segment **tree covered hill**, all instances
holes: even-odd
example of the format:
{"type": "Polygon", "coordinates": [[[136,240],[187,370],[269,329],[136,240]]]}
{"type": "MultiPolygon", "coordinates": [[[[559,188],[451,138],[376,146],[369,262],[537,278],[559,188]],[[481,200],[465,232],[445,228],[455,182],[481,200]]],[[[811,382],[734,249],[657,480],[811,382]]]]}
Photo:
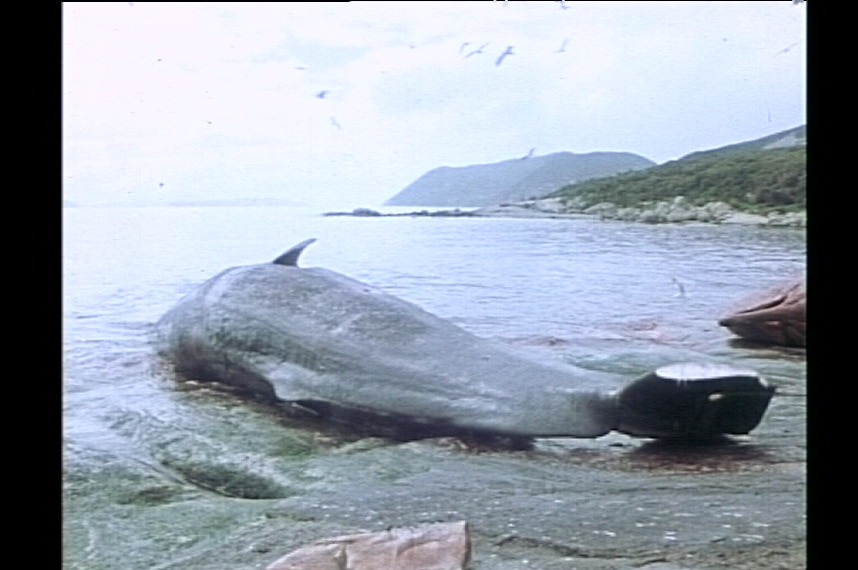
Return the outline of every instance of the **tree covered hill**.
{"type": "Polygon", "coordinates": [[[547,196],[575,204],[576,209],[582,209],[599,203],[610,202],[620,206],[638,206],[683,196],[692,205],[701,206],[709,202],[725,202],[737,210],[753,213],[790,212],[804,210],[806,206],[806,148],[804,144],[804,126],[760,139],[707,151],[693,153],[683,158],[644,170],[624,173],[565,186],[547,196]]]}
{"type": "Polygon", "coordinates": [[[723,156],[751,150],[762,150],[798,146],[803,146],[806,142],[806,125],[797,127],[783,131],[757,139],[751,140],[703,151],[692,152],[681,159],[689,159],[706,157],[723,156]]]}

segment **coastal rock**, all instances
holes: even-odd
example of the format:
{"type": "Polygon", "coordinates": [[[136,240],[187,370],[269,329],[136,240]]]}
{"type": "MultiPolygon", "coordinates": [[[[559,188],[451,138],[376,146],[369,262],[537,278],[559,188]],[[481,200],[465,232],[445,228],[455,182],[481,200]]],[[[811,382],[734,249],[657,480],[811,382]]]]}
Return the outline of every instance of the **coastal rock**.
{"type": "Polygon", "coordinates": [[[768,218],[764,216],[740,212],[734,212],[722,220],[720,221],[725,224],[748,225],[766,225],[768,222],[768,218]]]}
{"type": "Polygon", "coordinates": [[[778,227],[806,227],[806,212],[802,211],[781,214],[771,213],[765,216],[735,211],[729,204],[719,201],[708,202],[701,206],[695,206],[683,196],[677,196],[671,201],[661,201],[640,206],[621,207],[614,203],[605,201],[589,206],[580,198],[547,198],[507,203],[474,209],[424,210],[401,213],[383,213],[367,208],[357,208],[349,212],[326,212],[324,216],[382,217],[414,217],[418,216],[441,217],[523,217],[572,218],[580,216],[597,216],[601,219],[653,224],[674,223],[701,223],[747,225],[778,227]]]}
{"type": "Polygon", "coordinates": [[[691,203],[690,204],[684,196],[677,196],[674,200],[665,216],[665,221],[670,223],[694,221],[698,221],[698,213],[691,203]]]}
{"type": "MultiPolygon", "coordinates": [[[[604,219],[657,224],[666,223],[700,222],[711,223],[721,223],[735,213],[729,205],[723,202],[709,202],[702,206],[695,206],[683,196],[677,196],[671,201],[660,201],[650,205],[636,207],[632,206],[620,207],[610,202],[601,202],[588,207],[583,207],[578,203],[575,208],[567,201],[566,206],[567,210],[572,210],[591,215],[596,215],[604,219]]],[[[759,219],[750,220],[742,218],[736,221],[751,223],[767,223],[767,218],[760,217],[759,219]]]]}
{"type": "Polygon", "coordinates": [[[783,214],[770,214],[768,217],[768,225],[773,226],[804,227],[806,227],[807,221],[807,217],[806,212],[802,211],[803,212],[795,212],[783,214]]]}
{"type": "Polygon", "coordinates": [[[560,198],[544,198],[546,199],[533,200],[521,203],[523,206],[528,207],[540,212],[553,213],[565,213],[568,208],[560,198]]]}
{"type": "Polygon", "coordinates": [[[359,207],[352,211],[352,215],[355,216],[374,217],[381,216],[381,213],[375,210],[363,207],[359,207]]]}
{"type": "Polygon", "coordinates": [[[561,204],[564,212],[582,213],[588,206],[588,202],[583,198],[579,196],[575,196],[571,197],[563,197],[559,198],[561,204]]]}
{"type": "Polygon", "coordinates": [[[413,528],[395,529],[378,532],[340,536],[322,540],[292,552],[269,565],[266,570],[339,570],[347,568],[351,570],[464,570],[471,560],[471,549],[467,522],[460,522],[434,524],[413,528]]]}
{"type": "Polygon", "coordinates": [[[728,203],[718,201],[708,202],[697,210],[697,220],[701,222],[714,223],[720,223],[734,212],[732,208],[728,203]]]}
{"type": "Polygon", "coordinates": [[[778,285],[740,301],[728,315],[718,321],[719,325],[726,328],[738,336],[752,341],[783,346],[804,347],[806,343],[806,288],[804,279],[794,279],[778,285]]]}
{"type": "Polygon", "coordinates": [[[616,215],[618,209],[615,203],[608,202],[601,202],[584,209],[583,213],[590,215],[598,215],[604,217],[608,217],[616,215]]]}
{"type": "Polygon", "coordinates": [[[772,213],[765,216],[735,211],[728,203],[720,201],[708,202],[701,206],[695,206],[683,196],[677,196],[671,201],[660,201],[639,206],[622,206],[606,201],[587,206],[580,198],[569,198],[532,200],[477,210],[474,214],[478,216],[490,215],[532,217],[542,215],[550,217],[581,215],[597,216],[601,219],[653,224],[674,223],[701,223],[747,225],[779,227],[806,227],[806,212],[802,211],[782,214],[772,213]]]}
{"type": "Polygon", "coordinates": [[[651,223],[653,224],[666,222],[665,208],[657,206],[652,209],[647,209],[637,213],[637,220],[644,223],[651,223]]]}

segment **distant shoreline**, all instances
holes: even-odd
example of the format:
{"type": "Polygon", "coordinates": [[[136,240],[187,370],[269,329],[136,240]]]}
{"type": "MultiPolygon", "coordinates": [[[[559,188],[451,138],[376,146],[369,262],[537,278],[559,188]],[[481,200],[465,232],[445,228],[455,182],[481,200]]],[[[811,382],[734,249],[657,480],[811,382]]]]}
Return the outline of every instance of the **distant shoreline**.
{"type": "Polygon", "coordinates": [[[634,208],[621,208],[609,203],[603,203],[581,211],[570,210],[554,199],[544,199],[480,208],[433,210],[423,209],[409,212],[385,213],[368,208],[357,208],[349,212],[324,212],[322,216],[385,217],[464,217],[487,218],[494,217],[564,219],[600,219],[655,224],[707,223],[711,224],[806,228],[806,211],[778,214],[759,215],[735,210],[723,203],[711,203],[697,207],[688,205],[683,199],[676,199],[671,203],[666,202],[634,208]]]}

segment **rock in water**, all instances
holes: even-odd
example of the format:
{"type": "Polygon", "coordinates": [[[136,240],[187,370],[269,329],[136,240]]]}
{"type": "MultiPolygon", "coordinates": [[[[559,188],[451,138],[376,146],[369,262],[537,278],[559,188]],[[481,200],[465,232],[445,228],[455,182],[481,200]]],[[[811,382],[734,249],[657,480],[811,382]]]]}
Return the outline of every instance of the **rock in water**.
{"type": "Polygon", "coordinates": [[[806,288],[804,279],[792,279],[749,297],[737,303],[727,316],[720,319],[717,323],[738,336],[751,341],[784,346],[801,347],[806,346],[806,288]]]}

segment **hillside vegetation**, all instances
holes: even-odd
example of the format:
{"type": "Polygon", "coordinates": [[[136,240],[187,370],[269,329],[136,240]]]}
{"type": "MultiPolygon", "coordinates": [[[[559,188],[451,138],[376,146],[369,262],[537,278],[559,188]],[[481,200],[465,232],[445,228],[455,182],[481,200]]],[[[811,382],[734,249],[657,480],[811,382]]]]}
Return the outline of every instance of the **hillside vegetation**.
{"type": "Polygon", "coordinates": [[[745,151],[789,147],[806,144],[806,125],[797,127],[762,137],[758,139],[736,143],[712,149],[694,152],[682,157],[683,160],[688,159],[706,157],[724,156],[745,151]]]}
{"type": "Polygon", "coordinates": [[[682,196],[692,205],[701,206],[709,202],[723,202],[740,211],[758,214],[797,212],[806,208],[806,147],[802,145],[783,148],[762,148],[758,145],[748,146],[736,145],[714,151],[695,153],[681,159],[643,170],[624,173],[565,186],[547,196],[584,208],[600,203],[610,202],[622,207],[645,205],[682,196]]]}

